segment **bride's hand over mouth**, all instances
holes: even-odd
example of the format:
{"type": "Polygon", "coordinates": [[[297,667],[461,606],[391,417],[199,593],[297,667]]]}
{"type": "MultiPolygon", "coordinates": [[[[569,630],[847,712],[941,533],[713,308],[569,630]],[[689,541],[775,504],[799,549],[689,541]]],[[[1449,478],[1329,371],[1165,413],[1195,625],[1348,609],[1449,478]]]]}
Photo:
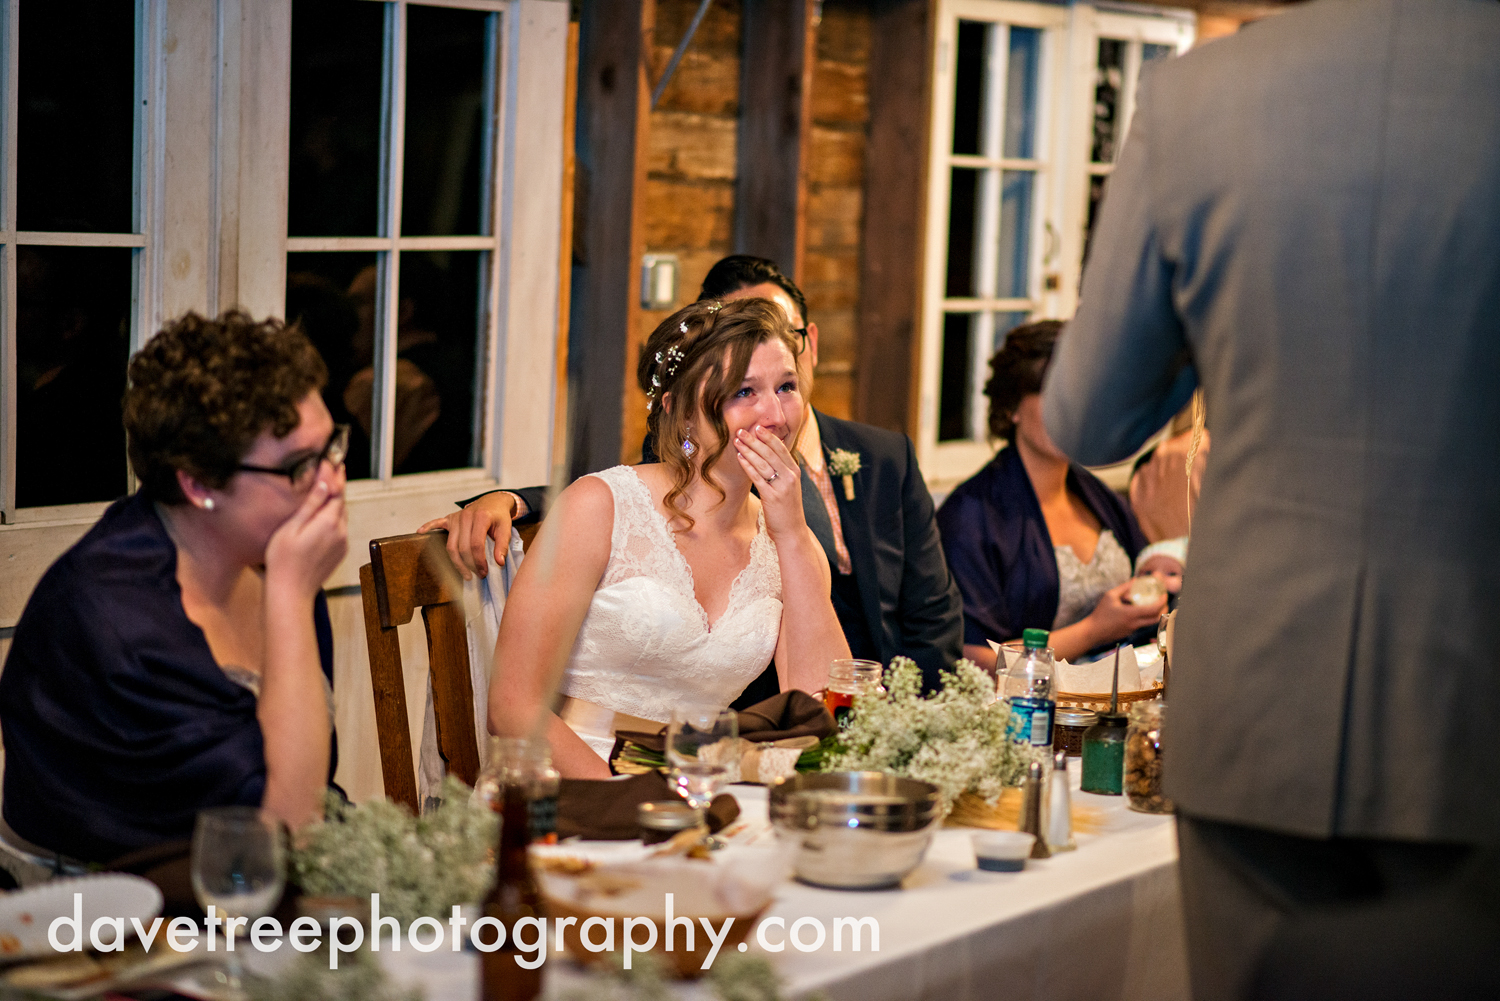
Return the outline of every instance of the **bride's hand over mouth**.
{"type": "Polygon", "coordinates": [[[748,430],[738,430],[734,443],[737,459],[759,494],[762,502],[768,533],[776,542],[804,532],[807,527],[803,509],[800,468],[787,446],[781,439],[760,424],[748,430]]]}

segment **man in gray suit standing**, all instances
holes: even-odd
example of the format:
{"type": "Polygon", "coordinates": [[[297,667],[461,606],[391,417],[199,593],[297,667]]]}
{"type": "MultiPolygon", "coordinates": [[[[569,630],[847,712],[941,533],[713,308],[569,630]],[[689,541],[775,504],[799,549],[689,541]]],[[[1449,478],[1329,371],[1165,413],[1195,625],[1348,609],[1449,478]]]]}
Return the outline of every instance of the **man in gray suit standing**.
{"type": "Polygon", "coordinates": [[[1056,445],[1085,465],[1124,459],[1203,386],[1215,441],[1193,527],[1193,558],[1182,599],[1165,746],[1167,790],[1178,806],[1181,867],[1195,994],[1203,1000],[1253,996],[1268,983],[1321,983],[1318,950],[1305,949],[1294,967],[1269,968],[1294,930],[1358,911],[1388,929],[1402,912],[1429,915],[1471,906],[1480,925],[1454,916],[1460,939],[1383,949],[1370,942],[1367,965],[1386,994],[1428,958],[1477,965],[1476,945],[1500,925],[1463,887],[1491,857],[1474,847],[1500,841],[1500,575],[1500,4],[1490,0],[1317,0],[1151,69],[1142,79],[1137,111],[1097,227],[1077,315],[1062,338],[1044,390],[1044,419],[1056,445]]]}

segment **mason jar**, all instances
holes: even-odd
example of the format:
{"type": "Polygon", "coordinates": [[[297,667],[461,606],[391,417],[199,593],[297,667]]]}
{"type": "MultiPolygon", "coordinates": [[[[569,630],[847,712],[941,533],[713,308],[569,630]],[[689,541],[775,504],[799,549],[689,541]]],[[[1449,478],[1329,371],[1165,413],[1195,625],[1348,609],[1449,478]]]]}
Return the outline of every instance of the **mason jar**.
{"type": "Polygon", "coordinates": [[[824,704],[841,729],[845,726],[853,710],[854,700],[857,696],[884,695],[885,691],[882,683],[883,668],[880,662],[854,659],[835,659],[830,664],[829,675],[823,695],[824,704]]]}
{"type": "Polygon", "coordinates": [[[1175,807],[1162,791],[1162,769],[1161,736],[1165,707],[1161,700],[1134,703],[1130,711],[1126,738],[1124,783],[1128,806],[1138,812],[1157,814],[1171,813],[1175,807]]]}

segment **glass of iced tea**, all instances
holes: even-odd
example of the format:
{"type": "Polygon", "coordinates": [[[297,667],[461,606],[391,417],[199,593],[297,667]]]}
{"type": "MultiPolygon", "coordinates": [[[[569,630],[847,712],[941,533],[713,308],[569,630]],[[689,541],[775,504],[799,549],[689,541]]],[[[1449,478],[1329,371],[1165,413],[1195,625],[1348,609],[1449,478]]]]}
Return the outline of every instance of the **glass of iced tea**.
{"type": "Polygon", "coordinates": [[[883,667],[879,662],[855,659],[835,659],[830,664],[828,680],[823,693],[824,704],[841,728],[845,727],[853,709],[856,696],[885,693],[882,684],[883,667]]]}

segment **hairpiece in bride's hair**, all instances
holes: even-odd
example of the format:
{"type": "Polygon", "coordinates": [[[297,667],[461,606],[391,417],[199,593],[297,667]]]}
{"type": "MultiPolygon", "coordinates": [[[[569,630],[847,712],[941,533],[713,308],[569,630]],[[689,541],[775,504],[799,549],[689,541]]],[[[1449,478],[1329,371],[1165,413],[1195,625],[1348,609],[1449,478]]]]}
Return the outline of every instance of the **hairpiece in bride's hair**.
{"type": "MultiPolygon", "coordinates": [[[[656,398],[663,389],[665,380],[674,375],[679,365],[685,358],[685,353],[680,346],[674,344],[655,353],[656,369],[651,378],[652,389],[647,393],[647,410],[648,414],[652,411],[656,398]]],[[[715,301],[704,305],[705,311],[711,315],[717,313],[725,304],[721,301],[715,301]]],[[[685,319],[677,326],[685,341],[691,332],[685,319]]]]}
{"type": "MultiPolygon", "coordinates": [[[[657,370],[652,376],[652,389],[647,395],[647,413],[651,411],[656,397],[663,384],[661,371],[665,368],[665,376],[670,377],[675,374],[679,364],[685,357],[684,353],[677,345],[671,345],[663,351],[658,351],[655,356],[657,370]]],[[[682,327],[686,333],[686,323],[682,327]]]]}

